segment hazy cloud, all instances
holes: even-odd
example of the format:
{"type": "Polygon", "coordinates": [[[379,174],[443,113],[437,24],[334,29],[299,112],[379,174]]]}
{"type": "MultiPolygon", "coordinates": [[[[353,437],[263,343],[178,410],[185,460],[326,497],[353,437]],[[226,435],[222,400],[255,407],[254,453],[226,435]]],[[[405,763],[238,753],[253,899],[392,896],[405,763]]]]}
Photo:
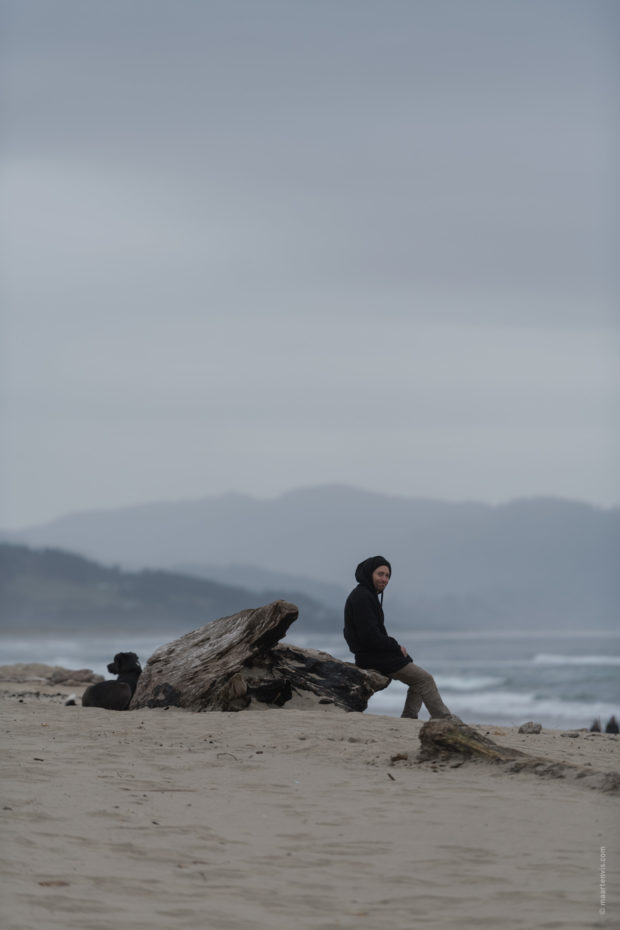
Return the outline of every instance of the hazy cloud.
{"type": "Polygon", "coordinates": [[[2,159],[3,429],[0,526],[28,522],[74,508],[238,490],[267,495],[301,484],[338,480],[406,494],[500,499],[521,494],[555,493],[607,503],[618,501],[618,220],[618,8],[614,2],[413,2],[165,2],[2,1],[2,159]]]}

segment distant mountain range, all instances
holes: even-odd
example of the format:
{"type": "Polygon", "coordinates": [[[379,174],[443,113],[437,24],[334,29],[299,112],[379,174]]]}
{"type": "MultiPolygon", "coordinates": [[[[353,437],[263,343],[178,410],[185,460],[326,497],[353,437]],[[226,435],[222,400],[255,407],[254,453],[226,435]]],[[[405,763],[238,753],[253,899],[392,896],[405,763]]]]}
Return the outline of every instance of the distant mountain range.
{"type": "Polygon", "coordinates": [[[297,592],[337,613],[339,626],[345,594],[354,586],[354,566],[365,557],[379,552],[392,562],[393,576],[384,600],[388,620],[399,627],[452,629],[555,628],[559,629],[612,628],[617,624],[620,601],[620,508],[601,509],[584,503],[548,498],[520,500],[497,506],[473,502],[458,503],[401,498],[337,485],[292,491],[268,502],[238,494],[176,503],[156,503],[113,510],[74,514],[16,533],[2,534],[6,542],[31,546],[54,546],[127,569],[163,570],[194,575],[221,585],[245,588],[253,592],[297,592]]]}

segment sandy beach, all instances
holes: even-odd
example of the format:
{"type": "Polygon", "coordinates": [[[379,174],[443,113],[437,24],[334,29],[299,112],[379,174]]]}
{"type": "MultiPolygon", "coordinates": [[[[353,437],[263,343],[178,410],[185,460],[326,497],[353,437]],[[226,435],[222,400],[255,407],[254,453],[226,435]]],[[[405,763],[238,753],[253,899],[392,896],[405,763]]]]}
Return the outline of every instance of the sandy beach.
{"type": "MultiPolygon", "coordinates": [[[[235,713],[193,713],[172,709],[117,713],[63,704],[68,688],[1,683],[3,927],[7,930],[102,930],[116,924],[134,930],[171,927],[215,930],[367,927],[490,928],[574,928],[619,926],[618,865],[620,849],[620,797],[573,782],[511,773],[483,763],[416,763],[421,722],[330,710],[275,709],[235,713]],[[606,899],[601,909],[601,875],[606,899]]],[[[603,771],[620,770],[620,738],[604,734],[563,735],[555,730],[524,736],[517,729],[484,726],[479,729],[504,745],[603,771]]]]}

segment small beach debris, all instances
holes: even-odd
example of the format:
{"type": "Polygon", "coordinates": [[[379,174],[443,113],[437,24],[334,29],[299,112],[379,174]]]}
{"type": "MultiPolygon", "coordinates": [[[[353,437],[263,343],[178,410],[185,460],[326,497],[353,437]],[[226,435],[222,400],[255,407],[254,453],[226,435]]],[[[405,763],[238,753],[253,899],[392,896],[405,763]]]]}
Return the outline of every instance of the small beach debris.
{"type": "Polygon", "coordinates": [[[528,721],[520,726],[518,729],[518,732],[524,734],[539,734],[542,730],[542,724],[538,722],[528,721]]]}

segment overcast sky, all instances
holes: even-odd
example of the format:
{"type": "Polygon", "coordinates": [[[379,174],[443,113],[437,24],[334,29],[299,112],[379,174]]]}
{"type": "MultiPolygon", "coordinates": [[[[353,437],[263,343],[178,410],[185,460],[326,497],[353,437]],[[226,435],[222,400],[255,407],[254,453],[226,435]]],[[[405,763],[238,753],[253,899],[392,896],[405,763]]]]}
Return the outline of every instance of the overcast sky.
{"type": "Polygon", "coordinates": [[[607,0],[0,0],[2,302],[0,528],[20,527],[75,510],[208,496],[232,490],[268,497],[298,486],[342,482],[397,495],[497,501],[545,493],[608,505],[620,503],[619,182],[620,4],[607,0]]]}

